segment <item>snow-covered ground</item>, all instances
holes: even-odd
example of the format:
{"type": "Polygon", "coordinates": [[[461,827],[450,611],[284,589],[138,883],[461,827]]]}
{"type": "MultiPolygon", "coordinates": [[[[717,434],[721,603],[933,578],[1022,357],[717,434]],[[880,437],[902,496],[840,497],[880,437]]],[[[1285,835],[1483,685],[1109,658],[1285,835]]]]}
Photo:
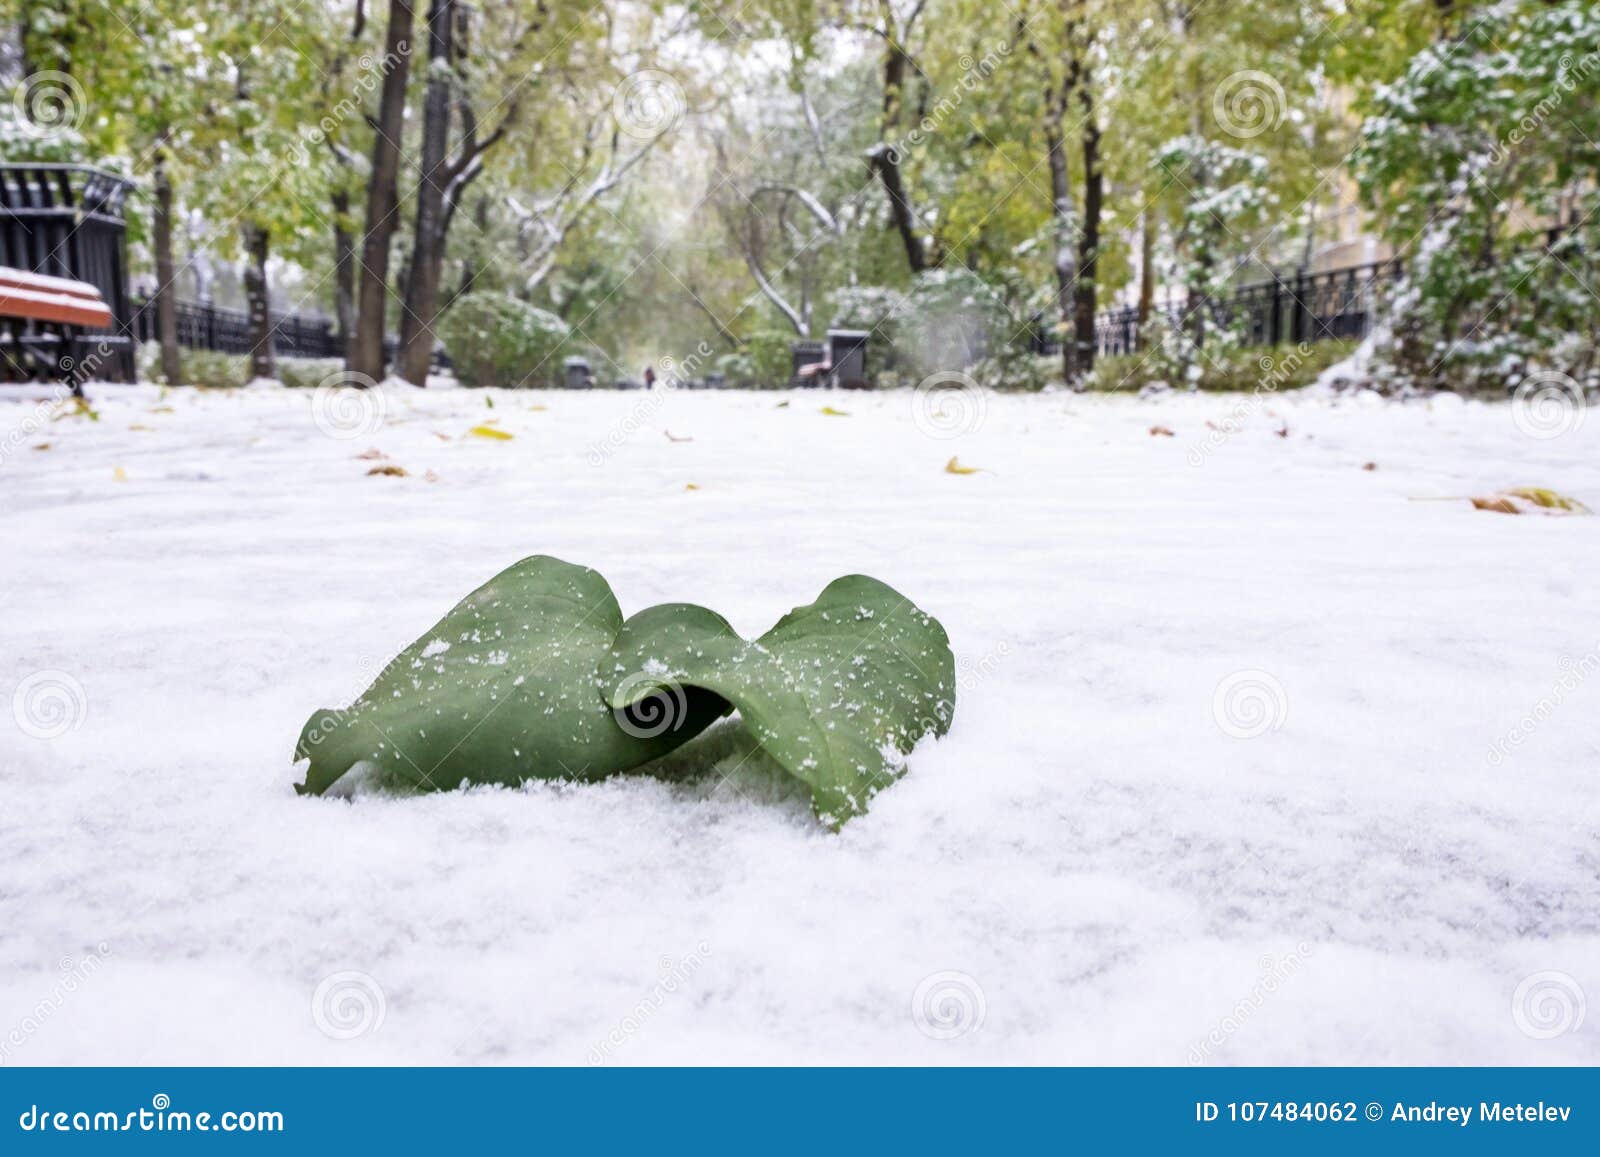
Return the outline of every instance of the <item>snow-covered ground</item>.
{"type": "MultiPolygon", "coordinates": [[[[1240,398],[988,397],[980,411],[929,413],[914,394],[400,392],[332,399],[269,387],[229,393],[99,387],[97,411],[0,438],[0,599],[0,1059],[5,1063],[687,1062],[1600,1063],[1600,992],[1600,597],[1600,518],[1512,517],[1433,498],[1548,485],[1600,508],[1600,420],[1554,438],[1530,437],[1503,405],[1276,398],[1227,429],[1240,398]],[[291,748],[312,709],[352,698],[392,655],[483,579],[534,552],[592,565],[610,579],[626,614],[666,599],[704,602],[753,635],[848,571],[878,575],[943,620],[962,673],[954,727],[839,835],[821,829],[798,796],[745,770],[683,786],[642,779],[348,801],[296,797],[291,748]],[[951,455],[985,473],[945,473],[951,455]],[[488,421],[512,440],[468,435],[488,421]]],[[[0,399],[0,435],[31,423],[36,408],[18,391],[0,399]]]]}

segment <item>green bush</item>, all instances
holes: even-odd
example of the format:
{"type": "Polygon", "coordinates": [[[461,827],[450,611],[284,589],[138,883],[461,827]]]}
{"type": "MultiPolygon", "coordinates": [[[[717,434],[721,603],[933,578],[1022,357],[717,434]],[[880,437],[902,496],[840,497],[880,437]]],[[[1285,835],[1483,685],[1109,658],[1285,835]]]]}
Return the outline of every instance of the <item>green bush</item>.
{"type": "Polygon", "coordinates": [[[1019,340],[1020,327],[1005,301],[1002,285],[990,283],[962,266],[917,274],[906,291],[874,286],[850,288],[835,295],[832,327],[869,330],[868,369],[878,386],[912,386],[934,374],[959,373],[994,389],[1037,390],[1047,383],[1052,371],[1035,360],[1026,342],[1019,340]]]}
{"type": "Polygon", "coordinates": [[[343,382],[344,362],[340,358],[288,358],[280,356],[277,360],[277,377],[285,386],[299,388],[314,388],[333,378],[343,382]]]}
{"type": "Polygon", "coordinates": [[[443,318],[438,331],[453,363],[456,376],[463,385],[539,388],[559,383],[562,372],[562,352],[570,331],[560,318],[512,296],[495,292],[475,292],[457,300],[443,318]]]}
{"type": "Polygon", "coordinates": [[[775,389],[787,386],[792,372],[791,347],[798,337],[790,331],[762,330],[751,334],[739,350],[725,354],[717,359],[716,369],[724,374],[729,385],[750,388],[775,389]]]}
{"type": "MultiPolygon", "coordinates": [[[[248,357],[185,348],[180,351],[182,384],[213,388],[236,388],[247,384],[249,377],[248,357]]],[[[141,381],[165,382],[161,369],[160,348],[157,342],[144,342],[138,346],[136,357],[137,373],[141,381]]]]}
{"type": "MultiPolygon", "coordinates": [[[[1191,384],[1199,390],[1221,392],[1251,392],[1255,390],[1292,390],[1312,384],[1323,370],[1349,356],[1357,343],[1348,341],[1327,341],[1296,346],[1262,347],[1231,347],[1214,356],[1201,355],[1194,363],[1201,375],[1191,384]]],[[[1172,366],[1164,359],[1146,352],[1098,358],[1085,384],[1090,391],[1137,391],[1149,386],[1167,385],[1177,388],[1186,384],[1173,379],[1172,366]]]]}

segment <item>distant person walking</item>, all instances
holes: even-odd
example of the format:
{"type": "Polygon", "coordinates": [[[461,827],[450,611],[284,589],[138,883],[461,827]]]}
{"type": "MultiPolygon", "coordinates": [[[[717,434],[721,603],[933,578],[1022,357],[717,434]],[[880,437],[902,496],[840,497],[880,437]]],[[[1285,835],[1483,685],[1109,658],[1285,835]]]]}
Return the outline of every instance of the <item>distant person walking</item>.
{"type": "Polygon", "coordinates": [[[656,375],[653,367],[647,365],[644,371],[643,378],[646,389],[652,389],[656,381],[656,375]]]}

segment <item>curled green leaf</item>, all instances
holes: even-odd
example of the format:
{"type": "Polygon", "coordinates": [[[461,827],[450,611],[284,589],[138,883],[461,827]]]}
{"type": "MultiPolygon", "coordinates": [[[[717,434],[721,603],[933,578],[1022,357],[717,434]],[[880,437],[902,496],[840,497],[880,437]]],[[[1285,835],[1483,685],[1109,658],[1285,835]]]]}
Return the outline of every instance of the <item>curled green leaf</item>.
{"type": "Polygon", "coordinates": [[[811,604],[795,609],[756,641],[746,640],[715,612],[689,604],[657,605],[624,621],[610,588],[597,572],[539,555],[519,562],[476,590],[392,661],[350,708],[318,711],[303,728],[295,758],[311,761],[300,791],[319,795],[359,767],[385,782],[425,790],[486,783],[513,785],[532,779],[596,779],[642,767],[693,739],[718,718],[736,708],[748,732],[780,768],[807,784],[818,816],[834,827],[864,810],[874,794],[904,772],[904,757],[923,736],[945,734],[954,711],[954,664],[947,637],[939,623],[884,583],[858,574],[836,580],[811,604]]]}

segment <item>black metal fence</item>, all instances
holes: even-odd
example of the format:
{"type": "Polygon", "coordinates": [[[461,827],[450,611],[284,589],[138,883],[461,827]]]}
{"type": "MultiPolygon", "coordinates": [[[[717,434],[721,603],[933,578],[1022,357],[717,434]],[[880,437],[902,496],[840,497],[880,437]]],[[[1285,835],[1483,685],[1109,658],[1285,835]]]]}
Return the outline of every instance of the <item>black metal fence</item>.
{"type": "MultiPolygon", "coordinates": [[[[175,302],[179,346],[187,348],[240,355],[249,353],[253,345],[249,313],[245,311],[180,299],[175,302]]],[[[277,356],[293,358],[339,358],[345,355],[331,319],[315,315],[272,313],[271,318],[273,348],[277,356]]],[[[136,302],[131,331],[139,342],[158,341],[155,304],[146,297],[136,302]]]]}
{"type": "Polygon", "coordinates": [[[74,338],[75,358],[81,364],[94,364],[96,377],[114,380],[133,380],[135,369],[130,325],[132,309],[126,287],[125,222],[122,209],[132,183],[114,174],[86,166],[40,163],[36,164],[0,164],[0,265],[36,273],[85,281],[97,289],[115,319],[110,331],[87,331],[74,338]]]}
{"type": "MultiPolygon", "coordinates": [[[[1225,294],[1157,304],[1144,321],[1161,318],[1203,343],[1205,334],[1224,329],[1238,334],[1245,344],[1253,346],[1365,338],[1379,310],[1381,296],[1404,272],[1399,258],[1389,260],[1311,273],[1295,273],[1237,287],[1225,294]]],[[[1140,310],[1135,306],[1100,312],[1096,320],[1096,348],[1100,357],[1135,353],[1142,346],[1140,310]]],[[[1060,353],[1060,336],[1042,323],[1035,332],[1034,351],[1043,354],[1060,353]]]]}

